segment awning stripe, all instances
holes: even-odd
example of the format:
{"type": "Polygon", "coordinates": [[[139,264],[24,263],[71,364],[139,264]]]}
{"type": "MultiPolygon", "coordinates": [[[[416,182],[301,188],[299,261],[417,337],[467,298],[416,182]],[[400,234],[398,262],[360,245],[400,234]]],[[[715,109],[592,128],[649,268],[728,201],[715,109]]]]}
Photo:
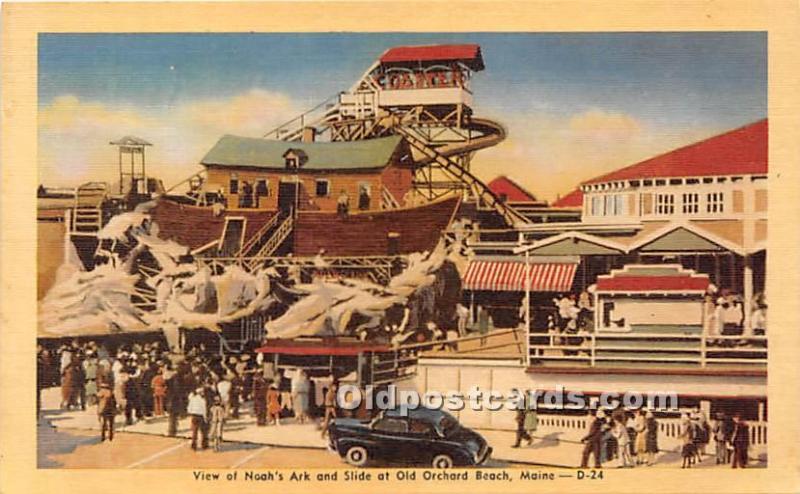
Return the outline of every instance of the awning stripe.
{"type": "MultiPolygon", "coordinates": [[[[526,287],[526,268],[524,263],[508,261],[471,261],[463,280],[464,289],[471,290],[506,291],[524,291],[526,287]]],[[[569,291],[571,287],[577,268],[577,263],[530,263],[530,285],[531,291],[550,292],[569,291]]]]}

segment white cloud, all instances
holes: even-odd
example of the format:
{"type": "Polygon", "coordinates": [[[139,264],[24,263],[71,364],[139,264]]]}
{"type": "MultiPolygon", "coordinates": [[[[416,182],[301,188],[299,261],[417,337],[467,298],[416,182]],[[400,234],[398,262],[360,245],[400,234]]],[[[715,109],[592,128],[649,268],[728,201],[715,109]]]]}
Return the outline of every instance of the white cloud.
{"type": "Polygon", "coordinates": [[[473,170],[487,182],[499,174],[508,175],[541,199],[552,200],[573,190],[580,182],[609,171],[626,166],[717,133],[725,129],[699,127],[687,129],[666,129],[653,126],[631,115],[597,108],[569,115],[546,112],[532,112],[524,116],[503,116],[497,119],[509,128],[509,138],[496,147],[480,151],[473,162],[473,170]]]}
{"type": "MultiPolygon", "coordinates": [[[[72,95],[62,95],[41,110],[39,116],[39,174],[42,184],[58,186],[75,186],[90,180],[103,180],[113,184],[117,179],[117,153],[108,142],[124,135],[137,135],[155,144],[147,152],[148,172],[162,179],[167,186],[178,182],[197,170],[200,159],[223,133],[257,137],[301,113],[304,108],[284,94],[260,89],[253,89],[232,97],[199,100],[167,108],[110,107],[100,102],[83,101],[72,95]]],[[[669,129],[655,128],[629,114],[594,108],[587,111],[569,115],[543,111],[533,111],[523,116],[506,114],[495,119],[509,127],[509,138],[498,146],[478,152],[473,162],[473,170],[487,182],[499,174],[509,175],[540,198],[551,200],[570,191],[581,181],[725,130],[716,128],[669,129]]]]}
{"type": "Polygon", "coordinates": [[[61,95],[39,112],[39,176],[42,183],[57,186],[75,186],[90,180],[106,181],[113,184],[117,179],[118,159],[115,149],[108,142],[125,135],[135,135],[149,141],[155,145],[147,150],[147,172],[163,179],[166,186],[179,181],[195,171],[200,160],[222,134],[259,136],[303,111],[286,95],[257,88],[228,98],[198,100],[173,107],[154,108],[112,107],[101,102],[83,101],[72,95],[61,95]]]}

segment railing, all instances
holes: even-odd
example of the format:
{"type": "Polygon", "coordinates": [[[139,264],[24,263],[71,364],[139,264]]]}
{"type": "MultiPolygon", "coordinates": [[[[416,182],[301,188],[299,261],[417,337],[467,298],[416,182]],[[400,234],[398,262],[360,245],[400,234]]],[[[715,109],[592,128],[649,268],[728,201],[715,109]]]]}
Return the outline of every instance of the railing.
{"type": "Polygon", "coordinates": [[[498,330],[483,334],[450,339],[402,345],[397,348],[404,350],[413,350],[419,352],[441,350],[450,355],[458,355],[471,354],[483,352],[494,351],[503,348],[515,348],[514,354],[518,353],[521,359],[524,358],[524,348],[525,344],[523,330],[514,328],[498,330]],[[511,336],[513,341],[496,343],[490,340],[496,340],[504,336],[511,336]],[[462,344],[479,341],[479,346],[476,347],[466,346],[462,344]]]}
{"type": "Polygon", "coordinates": [[[303,127],[310,126],[315,127],[321,123],[325,123],[330,118],[330,114],[337,110],[337,104],[332,107],[326,107],[334,100],[338,101],[343,92],[339,92],[331,96],[312,108],[276,127],[263,135],[264,138],[272,138],[284,140],[291,140],[297,137],[298,132],[302,131],[303,127]],[[325,112],[321,117],[311,120],[308,116],[326,106],[325,112]]]}
{"type": "Polygon", "coordinates": [[[263,236],[271,229],[275,226],[280,217],[280,214],[276,214],[265,224],[244,244],[240,250],[239,255],[245,258],[250,252],[259,242],[263,240],[263,236]]]}
{"type": "MultiPolygon", "coordinates": [[[[281,223],[270,237],[264,244],[254,258],[269,256],[274,253],[283,242],[284,242],[291,232],[293,227],[293,217],[290,215],[281,223]]],[[[251,270],[258,264],[258,261],[251,260],[246,266],[251,270]]]]}
{"type": "MultiPolygon", "coordinates": [[[[389,281],[394,268],[405,266],[407,262],[407,256],[402,255],[394,256],[355,256],[323,257],[322,262],[325,266],[324,270],[330,272],[342,271],[351,272],[365,272],[373,274],[372,278],[375,283],[385,283],[389,281]]],[[[320,271],[318,265],[320,258],[316,256],[312,257],[257,256],[249,257],[195,257],[196,261],[202,266],[208,268],[213,272],[222,272],[227,266],[236,265],[250,270],[256,266],[283,268],[298,267],[304,272],[316,273],[320,271]]]]}
{"type": "Polygon", "coordinates": [[[179,182],[173,185],[166,190],[157,196],[168,195],[179,187],[189,182],[191,188],[193,189],[197,187],[196,184],[198,180],[201,184],[204,179],[206,174],[206,170],[205,169],[195,173],[191,175],[179,182]]]}
{"type": "Polygon", "coordinates": [[[456,356],[508,347],[515,347],[520,359],[524,360],[524,336],[522,330],[514,329],[496,331],[482,335],[462,337],[449,340],[427,341],[427,342],[398,345],[388,352],[374,354],[370,363],[370,370],[372,378],[372,384],[377,385],[385,384],[412,377],[416,375],[416,368],[420,357],[438,357],[443,355],[437,353],[425,355],[425,352],[443,349],[449,355],[456,356]],[[511,335],[515,341],[496,344],[490,344],[491,339],[511,335]],[[462,343],[475,341],[484,340],[478,348],[466,349],[460,347],[462,343]]]}
{"type": "Polygon", "coordinates": [[[396,209],[400,207],[399,203],[391,192],[384,186],[382,186],[381,189],[382,209],[396,209]]]}
{"type": "Polygon", "coordinates": [[[606,363],[680,364],[705,368],[721,364],[748,364],[765,368],[767,361],[767,336],[726,335],[709,337],[703,334],[679,333],[595,333],[582,332],[573,334],[529,333],[529,356],[532,366],[558,362],[573,362],[593,367],[606,363]]]}
{"type": "Polygon", "coordinates": [[[393,383],[401,380],[411,378],[416,375],[416,368],[418,361],[418,353],[411,351],[398,348],[389,352],[375,353],[370,362],[370,383],[376,386],[393,383]]]}
{"type": "MultiPolygon", "coordinates": [[[[564,415],[543,413],[541,412],[537,414],[539,426],[553,429],[561,431],[588,431],[590,423],[590,417],[586,416],[564,415]]],[[[679,441],[682,426],[680,418],[657,418],[659,437],[660,440],[666,439],[669,441],[666,446],[669,447],[670,443],[679,441]]],[[[751,447],[760,447],[767,445],[767,437],[768,423],[764,421],[746,421],[749,427],[750,443],[751,447]]],[[[665,444],[661,443],[663,450],[665,444]]]]}

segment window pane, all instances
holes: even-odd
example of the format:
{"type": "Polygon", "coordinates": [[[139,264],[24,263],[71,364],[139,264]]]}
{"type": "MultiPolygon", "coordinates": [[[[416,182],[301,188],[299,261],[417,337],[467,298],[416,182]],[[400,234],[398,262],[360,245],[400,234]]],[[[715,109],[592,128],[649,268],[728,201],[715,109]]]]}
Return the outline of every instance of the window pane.
{"type": "Polygon", "coordinates": [[[407,432],[407,425],[404,420],[385,418],[380,420],[375,424],[374,428],[379,431],[394,433],[402,433],[407,432]]]}

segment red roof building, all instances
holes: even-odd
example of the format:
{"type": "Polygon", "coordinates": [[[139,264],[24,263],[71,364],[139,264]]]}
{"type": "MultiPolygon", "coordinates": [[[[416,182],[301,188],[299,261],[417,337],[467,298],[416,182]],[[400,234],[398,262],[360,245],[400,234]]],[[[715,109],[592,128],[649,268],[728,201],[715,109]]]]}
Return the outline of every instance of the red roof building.
{"type": "Polygon", "coordinates": [[[574,209],[578,209],[582,208],[583,202],[583,193],[581,189],[577,188],[570,192],[564,196],[559,198],[551,204],[552,207],[557,208],[574,209]]]}
{"type": "Polygon", "coordinates": [[[500,175],[486,185],[494,194],[510,203],[535,203],[539,202],[534,195],[529,192],[524,188],[514,181],[506,176],[500,175]]]}
{"type": "Polygon", "coordinates": [[[620,169],[584,182],[587,185],[629,180],[653,178],[693,177],[744,175],[765,175],[768,171],[768,120],[764,119],[753,123],[620,169]]]}

